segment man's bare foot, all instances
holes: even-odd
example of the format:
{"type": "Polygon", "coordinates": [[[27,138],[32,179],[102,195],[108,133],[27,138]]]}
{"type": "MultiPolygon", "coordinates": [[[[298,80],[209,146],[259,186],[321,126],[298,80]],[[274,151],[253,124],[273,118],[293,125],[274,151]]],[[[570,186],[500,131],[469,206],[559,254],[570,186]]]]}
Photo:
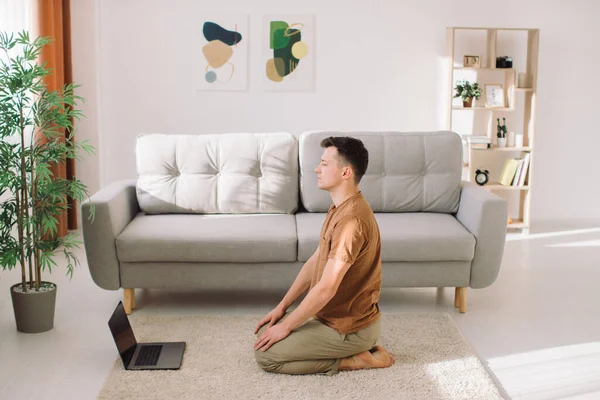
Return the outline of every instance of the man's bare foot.
{"type": "Polygon", "coordinates": [[[390,367],[395,361],[394,357],[390,354],[381,346],[374,346],[371,350],[367,351],[342,359],[338,370],[352,370],[376,368],[383,368],[390,367]]]}

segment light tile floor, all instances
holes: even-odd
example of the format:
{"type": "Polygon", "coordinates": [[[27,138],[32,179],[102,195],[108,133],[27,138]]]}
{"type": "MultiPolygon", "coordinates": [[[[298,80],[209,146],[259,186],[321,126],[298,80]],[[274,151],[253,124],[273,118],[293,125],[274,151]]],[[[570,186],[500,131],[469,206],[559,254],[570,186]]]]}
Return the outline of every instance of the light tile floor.
{"type": "MultiPolygon", "coordinates": [[[[468,291],[468,313],[460,314],[453,307],[454,288],[386,289],[382,290],[381,307],[384,312],[425,312],[440,311],[447,312],[455,319],[463,334],[502,385],[504,392],[514,399],[600,399],[600,223],[569,226],[547,225],[528,234],[508,233],[504,258],[497,282],[485,289],[468,291]]],[[[82,263],[71,282],[64,276],[65,268],[59,268],[46,278],[59,284],[54,330],[46,333],[33,335],[17,333],[8,288],[19,280],[19,271],[0,272],[0,399],[75,399],[79,400],[96,398],[117,355],[115,347],[107,327],[107,320],[116,304],[122,297],[122,292],[101,290],[91,281],[82,249],[79,253],[82,263]]],[[[279,301],[284,292],[258,293],[199,293],[192,291],[137,290],[138,313],[197,314],[241,313],[250,314],[264,314],[279,301]]]]}

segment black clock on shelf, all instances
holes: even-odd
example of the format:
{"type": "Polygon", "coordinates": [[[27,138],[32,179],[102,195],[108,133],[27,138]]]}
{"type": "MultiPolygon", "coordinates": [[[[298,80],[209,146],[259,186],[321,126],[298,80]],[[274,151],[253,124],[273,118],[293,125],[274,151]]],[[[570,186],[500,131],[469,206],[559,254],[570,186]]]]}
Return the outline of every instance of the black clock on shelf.
{"type": "Polygon", "coordinates": [[[477,168],[475,176],[475,180],[478,185],[482,186],[488,183],[489,179],[489,170],[484,170],[482,171],[478,169],[477,168]]]}

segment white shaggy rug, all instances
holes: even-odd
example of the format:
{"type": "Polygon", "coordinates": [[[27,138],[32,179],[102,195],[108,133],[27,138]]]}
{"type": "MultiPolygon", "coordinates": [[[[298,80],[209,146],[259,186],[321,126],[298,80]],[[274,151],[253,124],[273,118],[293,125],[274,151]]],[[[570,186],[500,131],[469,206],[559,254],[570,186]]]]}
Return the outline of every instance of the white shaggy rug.
{"type": "Polygon", "coordinates": [[[428,399],[502,399],[501,395],[478,358],[464,339],[450,316],[444,313],[418,314],[409,313],[383,314],[380,344],[396,357],[396,362],[391,368],[356,371],[343,371],[331,377],[318,375],[289,376],[264,372],[256,364],[252,348],[255,338],[253,331],[262,315],[190,316],[137,316],[135,312],[129,317],[138,341],[142,342],[161,341],[187,341],[181,370],[174,371],[125,371],[118,357],[98,399],[236,399],[428,399]]]}

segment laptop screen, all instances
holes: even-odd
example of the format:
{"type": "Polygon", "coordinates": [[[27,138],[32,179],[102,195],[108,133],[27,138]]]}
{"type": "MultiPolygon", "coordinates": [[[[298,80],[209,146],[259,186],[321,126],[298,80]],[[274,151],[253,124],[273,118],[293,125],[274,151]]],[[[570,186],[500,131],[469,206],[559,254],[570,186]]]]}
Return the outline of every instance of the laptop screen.
{"type": "Polygon", "coordinates": [[[115,342],[123,362],[125,368],[128,366],[135,351],[137,343],[134,334],[123,306],[122,302],[119,302],[108,323],[115,342]]]}

